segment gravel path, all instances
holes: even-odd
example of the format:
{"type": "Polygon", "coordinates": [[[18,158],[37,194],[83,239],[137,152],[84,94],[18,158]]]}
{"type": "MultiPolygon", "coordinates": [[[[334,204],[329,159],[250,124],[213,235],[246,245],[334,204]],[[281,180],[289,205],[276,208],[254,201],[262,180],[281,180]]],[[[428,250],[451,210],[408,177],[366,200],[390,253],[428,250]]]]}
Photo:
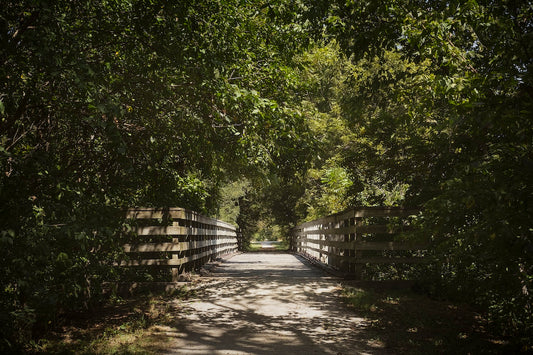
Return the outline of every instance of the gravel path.
{"type": "Polygon", "coordinates": [[[211,265],[211,274],[202,280],[208,285],[200,291],[196,297],[179,306],[179,313],[172,328],[159,330],[166,335],[168,354],[380,354],[385,353],[379,342],[372,341],[365,332],[366,321],[349,310],[339,299],[339,280],[329,276],[297,256],[281,253],[246,253],[240,254],[211,265]]]}

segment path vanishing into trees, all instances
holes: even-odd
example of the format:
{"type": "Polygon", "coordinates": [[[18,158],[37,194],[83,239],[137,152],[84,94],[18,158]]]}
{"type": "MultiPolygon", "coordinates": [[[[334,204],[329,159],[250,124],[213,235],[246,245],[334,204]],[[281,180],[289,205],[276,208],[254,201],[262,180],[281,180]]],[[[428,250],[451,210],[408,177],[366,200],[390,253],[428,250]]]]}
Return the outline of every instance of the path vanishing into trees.
{"type": "Polygon", "coordinates": [[[295,354],[321,354],[386,353],[381,344],[374,342],[365,335],[366,321],[347,308],[340,298],[340,280],[331,276],[311,265],[301,257],[286,253],[263,252],[238,254],[210,265],[210,275],[205,278],[206,284],[195,298],[175,306],[178,315],[172,327],[155,329],[165,340],[169,354],[268,354],[274,353],[295,354]]]}

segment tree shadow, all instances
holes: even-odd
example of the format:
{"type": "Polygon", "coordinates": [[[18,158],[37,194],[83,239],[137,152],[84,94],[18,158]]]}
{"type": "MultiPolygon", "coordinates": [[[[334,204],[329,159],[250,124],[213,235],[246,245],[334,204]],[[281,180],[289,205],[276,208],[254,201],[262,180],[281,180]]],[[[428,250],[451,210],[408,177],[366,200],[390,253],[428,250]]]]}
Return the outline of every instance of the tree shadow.
{"type": "Polygon", "coordinates": [[[312,267],[294,255],[287,254],[276,256],[266,253],[230,259],[220,263],[219,268],[212,273],[211,285],[198,294],[198,299],[179,307],[179,315],[152,335],[171,340],[162,344],[161,351],[169,353],[236,353],[259,354],[285,353],[294,354],[302,353],[337,354],[367,353],[378,354],[387,352],[382,343],[366,330],[367,322],[352,312],[339,300],[339,279],[330,277],[322,271],[312,267]]]}

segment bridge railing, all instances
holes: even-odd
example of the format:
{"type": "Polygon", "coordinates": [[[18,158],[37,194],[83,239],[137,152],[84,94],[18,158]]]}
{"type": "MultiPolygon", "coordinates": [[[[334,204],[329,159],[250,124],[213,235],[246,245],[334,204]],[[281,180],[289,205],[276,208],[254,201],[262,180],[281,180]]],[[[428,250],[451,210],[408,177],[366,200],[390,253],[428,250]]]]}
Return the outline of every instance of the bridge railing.
{"type": "Polygon", "coordinates": [[[291,247],[294,252],[301,254],[335,270],[339,271],[346,276],[361,279],[366,266],[375,264],[419,263],[424,262],[423,253],[428,248],[426,244],[408,242],[397,239],[398,235],[411,229],[408,216],[417,214],[419,210],[397,207],[359,207],[318,219],[300,224],[293,229],[292,243],[291,247]]]}
{"type": "Polygon", "coordinates": [[[172,272],[172,280],[177,282],[179,274],[186,270],[196,268],[221,255],[236,252],[238,248],[237,228],[231,224],[212,218],[204,216],[196,212],[180,208],[168,208],[164,209],[150,208],[133,208],[126,211],[126,217],[132,220],[134,227],[131,241],[123,246],[124,251],[128,254],[129,260],[121,261],[120,266],[129,267],[137,267],[142,266],[149,267],[170,268],[172,272]]]}

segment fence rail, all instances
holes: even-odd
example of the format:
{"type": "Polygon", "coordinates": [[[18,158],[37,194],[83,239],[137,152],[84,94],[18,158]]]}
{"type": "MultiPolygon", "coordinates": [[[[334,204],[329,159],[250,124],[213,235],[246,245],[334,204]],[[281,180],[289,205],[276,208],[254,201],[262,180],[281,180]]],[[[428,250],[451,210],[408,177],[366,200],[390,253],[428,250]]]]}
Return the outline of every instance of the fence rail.
{"type": "Polygon", "coordinates": [[[364,268],[368,264],[421,263],[427,261],[422,257],[400,255],[406,251],[414,251],[414,255],[428,248],[426,244],[394,240],[397,234],[411,230],[407,216],[418,214],[418,210],[398,207],[360,207],[300,224],[293,229],[291,249],[320,263],[357,279],[361,279],[364,268]]]}
{"type": "Polygon", "coordinates": [[[236,227],[228,223],[212,218],[204,216],[196,212],[180,208],[168,208],[164,209],[150,208],[134,208],[126,211],[126,217],[135,221],[137,225],[134,230],[135,240],[122,246],[130,259],[121,262],[119,266],[130,267],[146,266],[155,267],[171,267],[173,281],[177,281],[179,274],[185,270],[198,267],[219,256],[237,251],[238,247],[238,237],[236,227]]]}

